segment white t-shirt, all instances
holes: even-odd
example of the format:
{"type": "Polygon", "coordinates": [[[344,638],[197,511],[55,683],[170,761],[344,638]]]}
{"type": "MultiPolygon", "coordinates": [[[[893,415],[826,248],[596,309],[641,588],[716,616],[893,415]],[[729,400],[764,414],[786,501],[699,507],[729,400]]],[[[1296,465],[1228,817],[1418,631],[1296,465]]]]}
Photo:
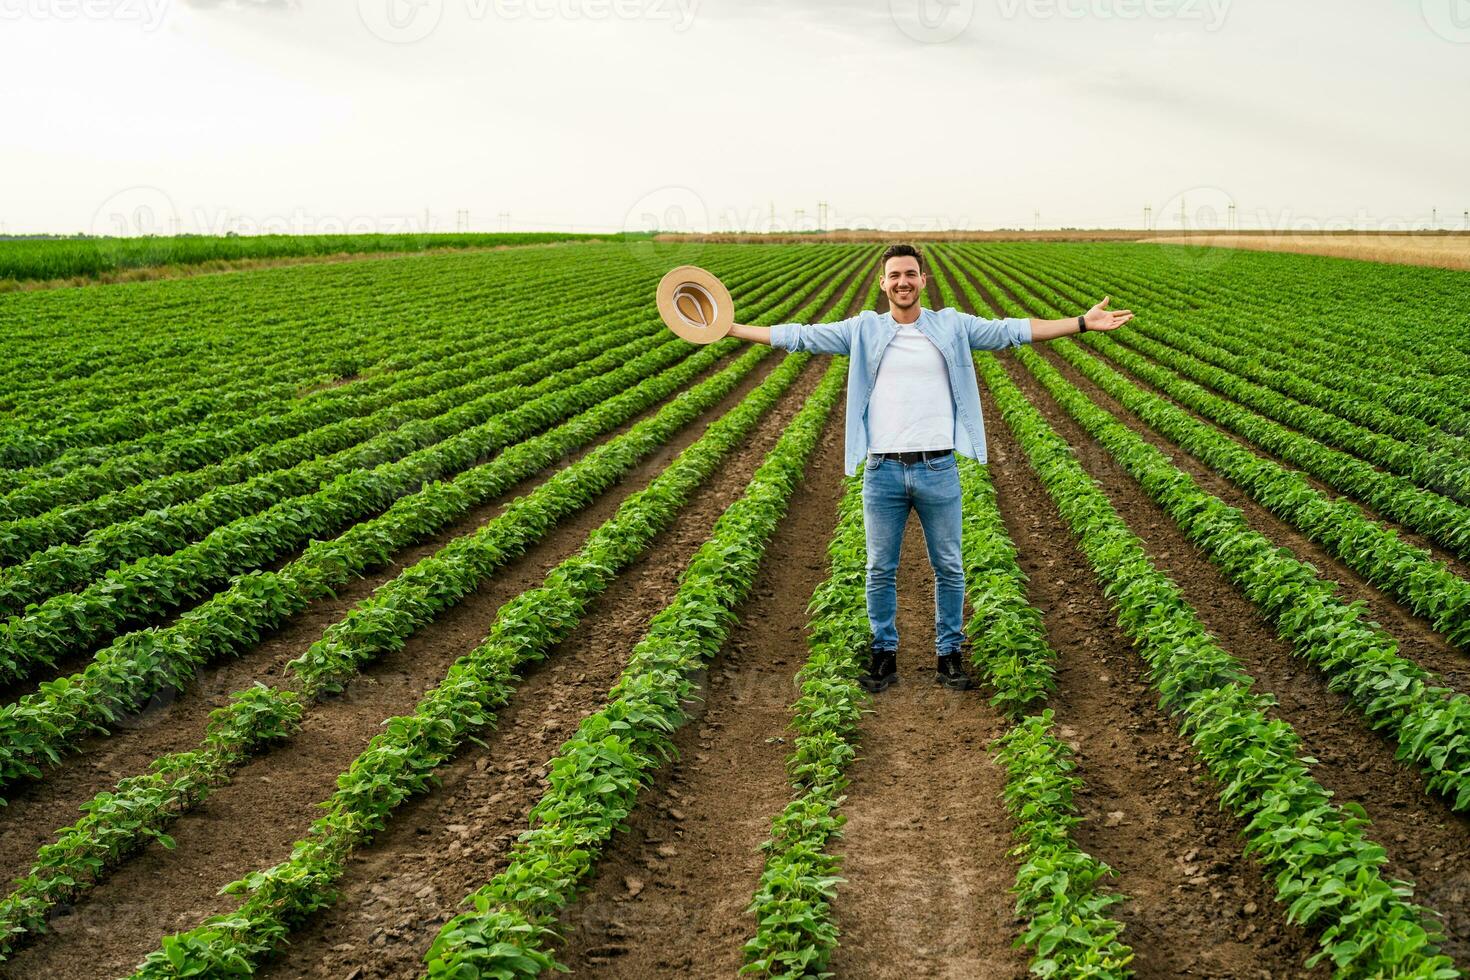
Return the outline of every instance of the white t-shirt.
{"type": "Polygon", "coordinates": [[[954,430],[954,404],[945,362],[939,349],[913,324],[899,324],[897,333],[884,350],[872,391],[867,414],[868,449],[873,452],[900,452],[953,449],[955,445],[954,430]]]}

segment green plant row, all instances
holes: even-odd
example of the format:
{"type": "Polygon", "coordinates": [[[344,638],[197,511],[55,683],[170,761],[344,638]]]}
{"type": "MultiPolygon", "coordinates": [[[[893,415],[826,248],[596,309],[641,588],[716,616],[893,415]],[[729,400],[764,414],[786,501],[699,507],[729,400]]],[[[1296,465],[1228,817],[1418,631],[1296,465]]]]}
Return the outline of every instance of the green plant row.
{"type": "Polygon", "coordinates": [[[175,845],[165,830],[178,815],[194,808],[266,744],[287,738],[299,728],[303,707],[299,696],[288,690],[257,685],[232,694],[228,704],[211,712],[202,747],[157,758],[146,773],[125,777],[109,792],[103,792],[82,805],[82,818],[57,832],[54,841],[41,847],[28,873],[16,881],[0,903],[0,963],[10,956],[25,938],[45,931],[50,916],[62,905],[76,900],[119,864],[154,841],[169,849],[175,845]]]}
{"type": "Polygon", "coordinates": [[[0,570],[0,609],[11,613],[93,580],[102,572],[112,568],[111,578],[128,573],[122,564],[177,552],[238,520],[262,521],[273,506],[296,506],[340,476],[392,463],[479,425],[536,397],[596,376],[589,360],[602,357],[602,369],[619,361],[608,348],[618,348],[624,356],[634,356],[663,339],[645,323],[610,332],[603,345],[595,338],[532,361],[524,357],[510,368],[511,377],[496,378],[383,410],[384,418],[364,420],[346,446],[341,445],[342,430],[334,426],[296,437],[280,469],[259,450],[230,473],[199,471],[174,475],[151,486],[140,486],[49,517],[0,526],[0,551],[11,557],[43,545],[26,559],[0,570]],[[70,538],[100,519],[108,525],[83,533],[80,544],[50,543],[70,538]]]}
{"type": "MultiPolygon", "coordinates": [[[[1299,365],[1263,364],[1260,360],[1260,349],[1214,328],[1200,316],[1190,316],[1188,333],[1170,326],[1173,316],[1137,322],[1134,332],[1277,393],[1260,397],[1274,402],[1282,396],[1331,414],[1422,451],[1422,459],[1409,459],[1405,465],[1423,465],[1430,473],[1450,473],[1462,464],[1470,445],[1463,436],[1446,432],[1415,414],[1402,414],[1372,396],[1358,393],[1355,372],[1338,370],[1331,376],[1332,386],[1304,375],[1299,365]]],[[[1395,456],[1408,455],[1398,445],[1385,444],[1384,451],[1395,456]]],[[[1063,274],[1049,269],[1049,277],[1065,282],[1063,274]]],[[[1355,441],[1343,447],[1357,453],[1355,441]]]]}
{"type": "Polygon", "coordinates": [[[416,252],[438,249],[488,248],[583,240],[609,236],[555,232],[505,232],[495,233],[314,234],[216,235],[145,236],[116,238],[101,236],[7,241],[0,248],[0,280],[57,279],[100,275],[108,271],[164,265],[188,265],[223,259],[268,258],[330,255],[343,253],[416,252]]]}
{"type": "Polygon", "coordinates": [[[1398,743],[1398,758],[1421,766],[1429,788],[1446,795],[1455,810],[1470,808],[1470,699],[1438,684],[1438,678],[1397,654],[1397,641],[1375,625],[1362,622],[1362,604],[1347,604],[1336,597],[1334,585],[1318,577],[1312,567],[1252,529],[1240,511],[1204,491],[1161,452],[1080,393],[1034,351],[1022,351],[1019,358],[1070,414],[1089,431],[1175,521],[1189,538],[1265,613],[1297,654],[1325,673],[1331,688],[1346,695],[1375,729],[1383,729],[1398,743]]]}
{"type": "MultiPolygon", "coordinates": [[[[44,929],[47,915],[61,902],[73,900],[152,839],[164,840],[162,831],[171,821],[195,808],[207,793],[227,782],[241,763],[268,743],[295,736],[319,686],[320,677],[297,674],[298,663],[285,668],[295,687],[255,685],[233,695],[229,705],[214,712],[200,750],[172,754],[155,761],[148,775],[125,778],[114,792],[101,794],[88,805],[83,820],[58,832],[56,844],[42,848],[30,872],[0,904],[0,956],[8,952],[21,938],[44,929]],[[252,720],[264,713],[273,720],[269,726],[252,720]]],[[[581,484],[606,486],[720,401],[771,352],[758,346],[712,377],[678,395],[653,416],[589,453],[499,515],[478,537],[502,541],[501,560],[544,536],[549,518],[585,504],[581,484]]],[[[800,358],[785,361],[736,409],[717,422],[669,468],[661,487],[687,484],[691,474],[701,480],[794,382],[806,359],[800,358]]],[[[626,524],[635,512],[644,518],[635,531],[649,537],[666,524],[673,511],[652,514],[628,504],[620,519],[626,524]]],[[[501,616],[508,623],[515,608],[543,615],[551,604],[522,598],[504,608],[501,616]]],[[[641,500],[683,503],[682,499],[649,491],[641,500]]],[[[530,631],[546,650],[549,632],[544,628],[530,631]]],[[[483,559],[479,570],[488,576],[495,569],[483,559]]],[[[612,565],[597,565],[596,569],[611,577],[612,565]]],[[[423,601],[442,601],[435,595],[423,601]]]]}
{"type": "Polygon", "coordinates": [[[1367,819],[1359,806],[1334,806],[1327,791],[1312,778],[1293,728],[1266,716],[1274,702],[1269,695],[1250,693],[1251,679],[1206,631],[1173,582],[1151,565],[1144,547],[1039,412],[1029,404],[993,356],[983,356],[976,362],[1004,417],[1114,603],[1121,628],[1137,643],[1165,709],[1173,713],[1219,785],[1223,804],[1243,820],[1247,848],[1273,877],[1277,895],[1292,921],[1320,931],[1320,949],[1307,965],[1326,960],[1340,977],[1417,977],[1447,980],[1461,974],[1437,949],[1438,936],[1424,925],[1425,911],[1410,902],[1408,885],[1383,880],[1384,850],[1364,835],[1367,819]]]}
{"type": "Polygon", "coordinates": [[[990,700],[1013,720],[1014,726],[989,746],[1007,772],[1004,800],[1014,822],[1012,855],[1019,862],[1016,879],[1017,914],[1026,925],[1016,942],[1032,951],[1031,972],[1040,977],[1124,978],[1131,975],[1132,950],[1119,938],[1123,928],[1106,911],[1124,897],[1098,889],[1112,869],[1078,848],[1071,834],[1080,821],[1073,797],[1083,787],[1068,747],[1052,735],[1052,710],[1028,716],[1024,712],[1052,690],[1055,655],[1046,642],[1043,616],[1026,598],[1026,578],[998,507],[995,489],[984,464],[964,460],[960,470],[965,522],[962,537],[968,597],[975,614],[967,625],[975,665],[995,693],[990,700]]]}
{"type": "Polygon", "coordinates": [[[1329,550],[1346,565],[1411,609],[1458,646],[1470,646],[1470,584],[1425,550],[1407,543],[1392,529],[1366,517],[1358,506],[1343,498],[1329,499],[1300,474],[1241,447],[1238,443],[1160,397],[1139,388],[1073,343],[1061,342],[1051,348],[1155,430],[1249,493],[1252,498],[1329,550]]]}
{"type": "MultiPolygon", "coordinates": [[[[49,498],[41,510],[100,485],[117,486],[186,469],[196,468],[310,431],[324,424],[374,412],[390,404],[462,384],[479,377],[490,340],[533,350],[537,337],[527,336],[510,302],[487,324],[465,324],[434,343],[420,347],[411,366],[358,379],[348,384],[315,390],[281,413],[249,414],[237,421],[228,416],[202,419],[196,427],[147,434],[139,438],[102,447],[85,445],[66,450],[48,463],[21,469],[0,470],[0,487],[10,496],[18,486],[34,496],[44,489],[49,498]]],[[[634,282],[622,277],[604,276],[587,290],[569,290],[562,302],[570,315],[597,308],[600,293],[604,309],[620,315],[643,300],[634,282]]],[[[389,353],[397,342],[383,337],[383,354],[389,353]]]]}
{"type": "Polygon", "coordinates": [[[148,555],[113,570],[82,591],[61,593],[0,625],[0,679],[15,680],[64,655],[88,649],[132,623],[146,622],[167,610],[211,593],[232,576],[259,568],[282,555],[386,507],[427,482],[458,471],[589,407],[689,355],[689,346],[667,332],[649,333],[644,327],[643,336],[531,387],[502,390],[434,419],[397,430],[400,454],[428,441],[428,446],[375,466],[341,472],[321,487],[286,499],[213,530],[201,540],[169,554],[148,555]]]}
{"type": "Polygon", "coordinates": [[[1348,494],[1388,518],[1429,538],[1462,558],[1470,559],[1470,508],[1423,489],[1404,478],[1381,471],[1355,457],[1317,442],[1190,382],[1113,341],[1110,337],[1089,333],[1082,341],[1187,407],[1243,437],[1291,465],[1298,466],[1340,492],[1348,494]]]}
{"type": "MultiPolygon", "coordinates": [[[[234,287],[227,296],[205,281],[148,284],[123,293],[57,293],[0,299],[0,320],[9,302],[28,313],[23,336],[39,362],[52,352],[75,351],[74,367],[53,369],[31,387],[18,380],[4,390],[4,400],[15,407],[14,422],[0,427],[0,460],[11,466],[41,466],[64,459],[105,459],[111,447],[126,455],[128,447],[167,437],[179,427],[201,433],[292,410],[298,387],[312,387],[379,366],[412,364],[402,353],[403,339],[392,327],[400,301],[391,288],[375,297],[382,319],[361,330],[354,321],[362,291],[349,291],[330,317],[310,318],[324,298],[314,295],[298,310],[292,297],[274,309],[259,310],[253,300],[270,284],[271,292],[281,294],[280,279],[255,276],[226,280],[234,287]],[[87,348],[88,330],[101,317],[117,332],[87,348]],[[70,345],[48,335],[47,318],[71,323],[70,345]],[[176,317],[165,298],[184,291],[193,317],[176,317]],[[186,322],[193,332],[170,336],[169,326],[186,322]],[[142,333],[130,348],[124,339],[131,333],[142,333]],[[321,329],[348,321],[347,329],[321,329]]],[[[466,303],[517,304],[554,284],[559,263],[543,261],[537,269],[507,255],[478,288],[457,279],[466,303]]],[[[414,340],[428,350],[474,330],[473,318],[455,309],[446,325],[420,309],[414,340]]],[[[325,271],[294,270],[293,287],[307,279],[328,278],[325,271]]],[[[402,282],[401,270],[377,263],[380,278],[402,282]]],[[[622,290],[635,282],[624,269],[618,272],[622,290]]]]}
{"type": "Polygon", "coordinates": [[[401,498],[378,517],[355,525],[331,541],[316,541],[278,572],[258,571],[237,577],[229,588],[181,615],[173,625],[126,634],[97,654],[92,664],[79,673],[41,684],[37,692],[0,709],[0,785],[41,774],[41,766],[56,759],[84,736],[137,709],[158,691],[186,684],[199,666],[246,649],[289,617],[369,569],[388,563],[396,551],[433,533],[594,438],[683,387],[740,344],[713,344],[643,383],[621,391],[614,381],[593,409],[548,432],[505,449],[492,460],[461,473],[451,481],[430,483],[417,492],[401,498]]]}
{"type": "Polygon", "coordinates": [[[835,362],[755,474],[743,496],[727,508],[682,575],[674,599],[654,617],[603,709],[587,717],[551,762],[546,793],[529,814],[530,827],[514,847],[507,867],[464,901],[473,908],[446,922],[427,953],[428,973],[432,977],[533,976],[551,962],[554,921],[593,872],[602,848],[622,824],[654,770],[673,753],[672,733],[684,720],[683,706],[698,690],[691,674],[719,651],[736,619],[735,607],[747,597],[769,543],[844,386],[845,363],[835,362]]]}
{"type": "Polygon", "coordinates": [[[832,574],[815,589],[808,607],[810,657],[799,673],[800,694],[793,707],[794,750],[786,762],[795,796],[773,820],[770,838],[761,845],[765,864],[747,913],[756,916],[756,932],[744,945],[742,974],[789,978],[830,976],[827,963],[838,942],[838,929],[831,916],[831,902],[840,883],[838,856],[828,853],[828,846],[839,834],[846,817],[838,812],[848,780],[845,769],[855,757],[858,723],[869,698],[857,682],[866,653],[869,630],[864,600],[865,550],[862,509],[861,476],[850,478],[838,508],[837,526],[827,548],[832,574]]]}
{"type": "MultiPolygon", "coordinates": [[[[1084,282],[1105,278],[1149,300],[1150,309],[1166,308],[1214,320],[1216,330],[1237,336],[1271,359],[1288,366],[1309,365],[1324,384],[1359,384],[1371,378],[1393,379],[1393,388],[1411,396],[1398,410],[1407,412],[1432,403],[1462,412],[1470,407],[1470,394],[1459,381],[1470,368],[1470,358],[1454,333],[1440,327],[1461,313],[1464,272],[1372,264],[1294,255],[1219,251],[1230,260],[1217,268],[1192,264],[1182,268],[1165,260],[1200,252],[1155,247],[1066,245],[1041,252],[1028,245],[980,247],[986,257],[1039,268],[1079,270],[1084,282]],[[1385,316],[1385,310],[1408,311],[1410,316],[1385,316]]],[[[1386,385],[1361,388],[1368,397],[1380,397],[1386,385]]]]}
{"type": "MultiPolygon", "coordinates": [[[[78,539],[101,526],[197,497],[201,493],[273,470],[290,467],[328,453],[343,451],[337,460],[374,459],[371,444],[355,455],[346,448],[372,434],[372,424],[354,420],[338,428],[348,429],[346,442],[341,431],[307,435],[256,450],[213,466],[148,481],[74,505],[58,507],[47,513],[0,524],[0,560],[17,560],[41,548],[78,539]]],[[[502,392],[506,387],[537,383],[553,372],[580,369],[584,361],[622,340],[657,329],[648,323],[645,307],[616,317],[604,313],[604,328],[597,337],[576,342],[584,333],[580,325],[555,331],[536,340],[539,356],[529,356],[526,350],[498,353],[480,368],[462,393],[439,392],[419,403],[388,410],[385,418],[395,427],[413,419],[436,415],[475,399],[502,392]]]]}
{"type": "MultiPolygon", "coordinates": [[[[989,747],[1008,774],[1003,797],[1014,822],[1012,855],[1018,862],[1015,890],[1017,916],[1026,924],[1015,944],[1031,949],[1031,973],[1043,977],[1125,978],[1133,952],[1120,938],[1122,927],[1106,911],[1124,897],[1099,891],[1098,884],[1113,871],[1077,847],[1071,833],[1080,821],[1073,799],[1082,786],[1067,746],[1052,735],[1052,712],[1026,716],[1027,709],[1044,699],[1054,686],[1055,653],[1046,642],[1043,616],[1027,599],[1025,575],[1001,513],[987,466],[961,459],[958,473],[964,501],[962,547],[968,598],[974,614],[967,625],[973,663],[993,691],[991,702],[1016,724],[989,747]]],[[[950,282],[959,281],[943,256],[931,252],[930,259],[944,303],[958,303],[950,282]]]]}
{"type": "Polygon", "coordinates": [[[1126,897],[1099,890],[1099,885],[1113,870],[1078,848],[1071,833],[1081,821],[1073,799],[1083,788],[1068,746],[1052,734],[1053,712],[1048,708],[1038,715],[1025,716],[990,746],[1007,772],[1003,798],[1014,823],[1012,855],[1019,863],[1016,881],[1017,914],[1027,924],[1016,943],[1032,950],[1031,973],[1042,978],[1089,978],[1117,980],[1131,976],[1132,949],[1120,938],[1123,926],[1108,915],[1109,908],[1126,897]]]}
{"type": "Polygon", "coordinates": [[[214,468],[179,475],[59,513],[54,519],[23,522],[9,528],[0,523],[0,552],[25,550],[48,540],[71,537],[100,518],[115,519],[120,512],[147,511],[140,516],[88,532],[80,545],[55,545],[0,573],[0,611],[16,611],[68,588],[83,586],[101,571],[121,563],[181,549],[224,524],[241,519],[296,495],[313,493],[320,486],[351,470],[375,466],[431,444],[539,394],[589,377],[588,363],[612,348],[651,336],[662,336],[662,328],[638,322],[628,327],[600,331],[597,337],[570,344],[551,338],[538,342],[552,353],[529,361],[525,349],[494,357],[479,367],[486,380],[383,410],[383,418],[351,420],[355,442],[377,429],[389,430],[345,450],[341,433],[334,425],[252,453],[227,470],[214,468]],[[208,487],[216,487],[192,502],[166,507],[175,499],[194,496],[208,487]],[[241,484],[232,482],[251,471],[265,471],[241,484]],[[503,370],[503,374],[488,375],[492,367],[503,370]]]}
{"type": "MultiPolygon", "coordinates": [[[[1135,322],[1136,328],[1153,339],[1169,344],[1182,333],[1164,325],[1164,310],[1187,319],[1189,337],[1206,341],[1190,352],[1289,395],[1389,435],[1465,455],[1464,398],[1453,398],[1439,377],[1405,376],[1403,359],[1382,354],[1394,344],[1379,342],[1345,370],[1342,328],[1335,323],[1330,354],[1314,346],[1301,329],[1325,318],[1320,307],[1304,319],[1280,313],[1280,287],[1213,289],[1208,281],[1192,280],[1186,293],[1178,291],[1156,266],[1152,277],[1129,273],[1127,262],[1107,265],[1109,281],[1148,302],[1150,315],[1135,322]],[[1268,312],[1266,316],[1239,316],[1240,309],[1268,312]],[[1376,380],[1386,374],[1397,379],[1391,387],[1376,380]]],[[[1070,251],[1046,254],[1047,276],[1088,292],[1087,285],[1099,273],[1067,260],[1075,254],[1070,251]]],[[[1383,333],[1382,296],[1372,299],[1373,333],[1383,333]]],[[[1032,265],[1040,256],[1026,256],[1032,265]]]]}
{"type": "MultiPolygon", "coordinates": [[[[485,642],[453,666],[444,682],[424,697],[413,714],[394,718],[345,773],[308,838],[297,843],[288,861],[225,886],[226,892],[246,895],[241,907],[167,939],[140,967],[136,977],[240,974],[273,950],[302,918],[332,902],[331,892],[353,850],[383,828],[395,806],[432,785],[433,772],[478,730],[494,722],[494,711],[512,695],[514,672],[526,662],[540,659],[575,627],[588,603],[670,522],[690,493],[719,461],[691,449],[647,488],[624,503],[618,514],[590,537],[583,550],[552,572],[543,586],[505,605],[485,642]]],[[[621,762],[654,763],[664,755],[636,756],[633,742],[645,722],[657,725],[646,737],[663,744],[679,710],[679,693],[693,693],[683,673],[717,650],[734,618],[730,608],[748,591],[767,541],[840,390],[841,376],[828,373],[756,474],[749,493],[728,510],[683,577],[674,601],[656,617],[647,638],[634,650],[624,682],[614,689],[608,708],[589,717],[552,762],[551,789],[532,812],[533,820],[579,801],[589,808],[622,796],[610,771],[588,772],[578,764],[615,768],[621,762]],[[660,638],[685,658],[671,659],[668,651],[653,649],[660,638]],[[559,789],[575,799],[558,800],[559,789]]],[[[506,874],[514,872],[542,826],[525,835],[506,874]]],[[[530,947],[515,956],[519,962],[550,962],[546,951],[530,947]]],[[[592,860],[591,838],[584,835],[574,858],[584,866],[592,860]]],[[[633,776],[634,795],[644,775],[633,776]]],[[[516,937],[532,941],[544,932],[516,937]]]]}

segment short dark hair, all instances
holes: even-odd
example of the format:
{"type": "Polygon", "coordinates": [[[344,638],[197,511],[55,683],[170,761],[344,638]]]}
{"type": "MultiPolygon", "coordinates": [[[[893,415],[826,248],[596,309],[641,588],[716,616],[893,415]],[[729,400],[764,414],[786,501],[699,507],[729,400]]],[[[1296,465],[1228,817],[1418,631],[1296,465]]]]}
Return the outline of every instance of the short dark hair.
{"type": "Polygon", "coordinates": [[[913,257],[918,261],[920,273],[925,274],[925,265],[923,257],[919,249],[907,243],[896,243],[886,247],[880,258],[880,277],[886,273],[886,262],[892,257],[913,257]]]}

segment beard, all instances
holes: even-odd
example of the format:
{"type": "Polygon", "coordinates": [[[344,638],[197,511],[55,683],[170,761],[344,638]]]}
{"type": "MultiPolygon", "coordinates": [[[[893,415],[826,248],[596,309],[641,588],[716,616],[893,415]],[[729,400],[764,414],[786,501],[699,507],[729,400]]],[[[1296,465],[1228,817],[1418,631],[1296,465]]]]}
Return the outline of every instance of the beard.
{"type": "Polygon", "coordinates": [[[891,291],[888,296],[890,306],[900,308],[907,308],[918,303],[920,294],[918,290],[914,289],[906,295],[901,295],[891,291]]]}

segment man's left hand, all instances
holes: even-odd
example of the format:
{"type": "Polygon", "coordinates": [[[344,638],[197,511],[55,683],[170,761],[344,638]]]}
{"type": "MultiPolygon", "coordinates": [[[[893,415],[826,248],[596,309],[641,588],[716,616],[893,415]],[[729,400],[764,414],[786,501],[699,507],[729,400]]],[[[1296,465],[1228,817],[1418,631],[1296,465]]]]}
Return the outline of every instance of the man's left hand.
{"type": "Polygon", "coordinates": [[[1134,314],[1128,310],[1110,311],[1106,309],[1110,301],[1110,297],[1105,296],[1102,301],[1092,307],[1084,316],[1084,321],[1089,331],[1108,331],[1118,328],[1130,320],[1134,314]]]}

